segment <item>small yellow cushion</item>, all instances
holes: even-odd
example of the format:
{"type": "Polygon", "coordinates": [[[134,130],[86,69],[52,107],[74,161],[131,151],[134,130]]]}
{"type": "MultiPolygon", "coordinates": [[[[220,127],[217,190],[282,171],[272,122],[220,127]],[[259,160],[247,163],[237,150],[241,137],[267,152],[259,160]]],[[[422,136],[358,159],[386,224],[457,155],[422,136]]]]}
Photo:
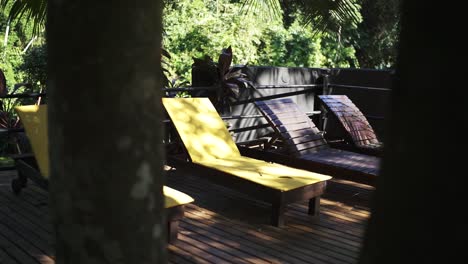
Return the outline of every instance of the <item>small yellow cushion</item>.
{"type": "MultiPolygon", "coordinates": [[[[47,179],[49,176],[48,136],[47,121],[47,105],[29,105],[25,106],[18,106],[14,108],[18,114],[25,129],[27,137],[28,137],[32,146],[33,152],[38,164],[42,176],[47,179]]],[[[168,208],[189,203],[194,201],[193,198],[181,192],[166,186],[163,186],[163,192],[165,196],[165,208],[168,208]]]]}
{"type": "Polygon", "coordinates": [[[192,160],[192,162],[198,164],[222,171],[271,188],[283,191],[287,191],[319,182],[331,179],[330,176],[290,167],[278,164],[269,163],[264,161],[242,156],[218,113],[208,98],[163,98],[163,104],[166,109],[182,140],[192,160]]]}
{"type": "Polygon", "coordinates": [[[241,156],[242,157],[221,159],[205,160],[196,164],[198,164],[219,170],[242,178],[268,187],[282,191],[287,191],[331,179],[330,176],[294,168],[279,164],[268,162],[247,157],[241,156]]]}
{"type": "Polygon", "coordinates": [[[176,206],[190,203],[194,201],[194,199],[188,195],[184,193],[171,188],[166,186],[163,186],[163,192],[165,196],[165,208],[168,208],[176,206]]]}
{"type": "Polygon", "coordinates": [[[36,106],[38,105],[27,105],[25,106],[18,106],[14,108],[18,114],[23,125],[25,129],[26,134],[29,139],[31,146],[39,167],[40,171],[44,178],[48,178],[50,174],[49,168],[48,145],[48,136],[47,113],[47,105],[36,106]]]}

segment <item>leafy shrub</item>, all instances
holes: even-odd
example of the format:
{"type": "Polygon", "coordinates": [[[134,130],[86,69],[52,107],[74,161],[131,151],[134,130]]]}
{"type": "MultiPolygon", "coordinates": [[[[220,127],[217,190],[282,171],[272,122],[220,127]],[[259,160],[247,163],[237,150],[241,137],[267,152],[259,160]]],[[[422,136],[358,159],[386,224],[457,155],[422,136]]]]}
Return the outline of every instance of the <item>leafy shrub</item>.
{"type": "Polygon", "coordinates": [[[22,71],[25,77],[24,81],[32,84],[34,90],[38,91],[45,88],[47,80],[47,53],[46,44],[41,44],[43,45],[31,47],[23,57],[24,61],[18,68],[18,70],[22,71]]]}
{"type": "Polygon", "coordinates": [[[232,60],[234,65],[241,64],[272,66],[319,67],[345,67],[350,66],[349,62],[355,60],[354,49],[350,43],[345,41],[339,42],[324,33],[314,33],[311,25],[304,26],[303,17],[299,10],[291,18],[291,22],[285,25],[281,19],[273,19],[266,21],[265,14],[257,13],[253,8],[247,16],[242,11],[242,1],[219,0],[215,1],[193,0],[175,0],[167,3],[164,12],[164,46],[171,54],[171,64],[168,68],[169,79],[176,78],[191,80],[191,72],[192,58],[202,58],[206,55],[213,58],[217,56],[216,52],[227,46],[231,45],[234,52],[232,60]]]}

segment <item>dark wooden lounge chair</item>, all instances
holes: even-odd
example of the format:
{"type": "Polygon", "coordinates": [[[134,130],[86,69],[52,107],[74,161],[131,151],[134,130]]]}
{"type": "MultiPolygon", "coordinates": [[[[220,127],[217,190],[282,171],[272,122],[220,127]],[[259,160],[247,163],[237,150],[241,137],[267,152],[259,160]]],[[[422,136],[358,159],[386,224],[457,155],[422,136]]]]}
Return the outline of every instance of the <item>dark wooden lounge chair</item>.
{"type": "Polygon", "coordinates": [[[341,144],[340,147],[354,151],[370,155],[381,156],[383,149],[383,143],[378,138],[372,127],[369,123],[367,119],[355,104],[345,95],[320,95],[319,97],[328,112],[335,116],[346,133],[346,137],[345,142],[348,144],[341,144]]]}
{"type": "MultiPolygon", "coordinates": [[[[15,108],[25,128],[26,134],[31,144],[34,154],[29,155],[25,155],[15,160],[16,166],[18,173],[18,178],[14,179],[11,184],[13,190],[15,194],[19,194],[26,185],[29,178],[47,191],[48,187],[49,165],[47,127],[47,105],[29,105],[27,106],[20,106],[15,108]]],[[[185,205],[194,201],[194,199],[186,194],[166,186],[164,186],[163,191],[165,199],[165,207],[167,211],[167,216],[168,222],[167,226],[168,230],[168,237],[169,243],[177,238],[179,220],[183,217],[185,205]]]]}
{"type": "Polygon", "coordinates": [[[247,148],[242,148],[242,153],[249,156],[279,163],[330,175],[335,177],[375,186],[377,176],[379,169],[379,158],[372,156],[331,148],[311,119],[303,112],[298,107],[291,99],[278,99],[280,100],[259,101],[255,102],[256,105],[267,120],[276,133],[276,138],[280,140],[282,144],[282,148],[275,150],[265,150],[261,151],[247,148]]]}
{"type": "Polygon", "coordinates": [[[167,160],[170,165],[179,168],[188,168],[197,175],[208,178],[216,183],[236,190],[262,201],[272,204],[271,224],[275,226],[282,226],[284,222],[284,213],[287,204],[304,200],[309,200],[309,215],[318,215],[320,196],[325,190],[326,183],[331,177],[329,176],[242,156],[227,129],[225,124],[208,98],[163,98],[163,104],[172,121],[187,153],[181,157],[174,155],[168,155],[167,160]]]}

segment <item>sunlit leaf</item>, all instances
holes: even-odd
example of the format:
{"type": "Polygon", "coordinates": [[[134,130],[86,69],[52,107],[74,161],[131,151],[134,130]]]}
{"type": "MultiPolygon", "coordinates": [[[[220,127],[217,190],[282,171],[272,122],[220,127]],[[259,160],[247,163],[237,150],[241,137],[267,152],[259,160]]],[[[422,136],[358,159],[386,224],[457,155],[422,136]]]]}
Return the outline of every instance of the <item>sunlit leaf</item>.
{"type": "Polygon", "coordinates": [[[357,26],[361,22],[360,7],[357,0],[244,0],[244,9],[247,13],[252,12],[262,12],[272,18],[281,17],[282,9],[287,8],[292,5],[299,10],[305,15],[305,25],[311,25],[316,32],[325,32],[323,31],[333,32],[349,23],[353,26],[357,26]]]}
{"type": "Polygon", "coordinates": [[[11,8],[9,11],[9,20],[12,21],[24,17],[28,20],[33,21],[33,34],[37,34],[43,30],[45,23],[47,11],[47,0],[0,0],[0,7],[3,9],[7,8],[11,2],[11,8]]]}

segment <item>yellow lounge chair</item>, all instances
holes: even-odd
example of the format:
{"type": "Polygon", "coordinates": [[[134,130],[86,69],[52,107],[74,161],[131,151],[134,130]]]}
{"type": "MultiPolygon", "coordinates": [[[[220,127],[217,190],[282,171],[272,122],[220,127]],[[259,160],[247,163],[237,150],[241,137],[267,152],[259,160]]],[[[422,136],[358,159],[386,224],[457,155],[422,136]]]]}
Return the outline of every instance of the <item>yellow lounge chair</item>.
{"type": "Polygon", "coordinates": [[[271,224],[277,226],[284,225],[284,214],[285,206],[289,203],[309,199],[309,214],[314,215],[318,214],[319,208],[320,195],[324,192],[327,180],[332,178],[329,176],[289,167],[242,156],[227,129],[225,124],[208,98],[162,98],[163,104],[169,115],[188,153],[190,163],[175,156],[168,156],[167,161],[176,167],[186,165],[194,166],[201,170],[199,175],[207,177],[215,182],[240,191],[258,199],[272,204],[271,224]]]}
{"type": "MultiPolygon", "coordinates": [[[[50,174],[49,167],[48,144],[47,113],[47,105],[29,105],[27,106],[19,106],[15,108],[25,129],[27,137],[30,141],[35,158],[27,158],[15,160],[18,172],[18,178],[13,180],[12,184],[12,188],[17,195],[22,188],[26,186],[27,179],[29,178],[36,182],[40,186],[44,188],[48,188],[48,178],[50,174]]],[[[177,238],[178,228],[178,220],[184,215],[184,205],[193,202],[193,198],[181,192],[164,185],[163,190],[165,198],[165,208],[167,209],[168,225],[168,239],[171,241],[177,238]]]]}

